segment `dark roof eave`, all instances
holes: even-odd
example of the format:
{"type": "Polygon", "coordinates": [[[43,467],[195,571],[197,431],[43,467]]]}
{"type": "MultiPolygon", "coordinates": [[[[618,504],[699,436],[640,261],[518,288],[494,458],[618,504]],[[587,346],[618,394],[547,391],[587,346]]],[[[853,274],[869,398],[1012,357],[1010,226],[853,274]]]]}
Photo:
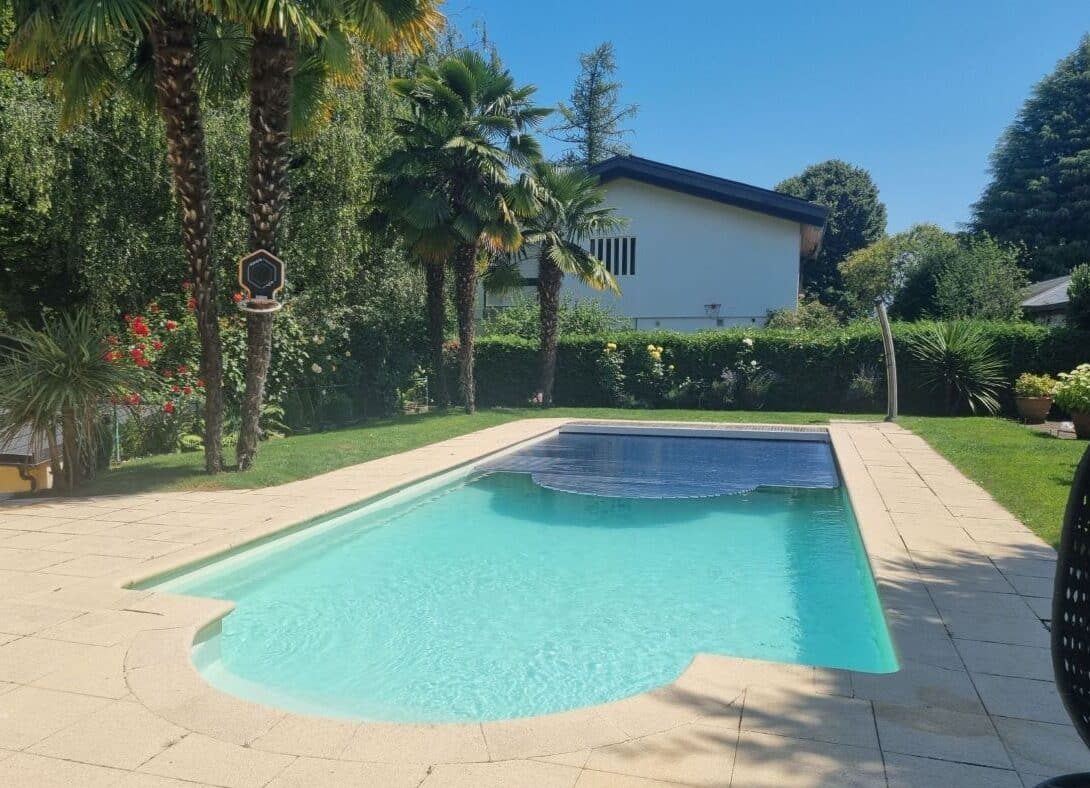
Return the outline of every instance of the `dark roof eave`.
{"type": "Polygon", "coordinates": [[[830,211],[823,206],[766,189],[633,156],[617,156],[592,165],[590,172],[597,175],[603,183],[620,178],[626,178],[784,219],[823,229],[830,211]]]}

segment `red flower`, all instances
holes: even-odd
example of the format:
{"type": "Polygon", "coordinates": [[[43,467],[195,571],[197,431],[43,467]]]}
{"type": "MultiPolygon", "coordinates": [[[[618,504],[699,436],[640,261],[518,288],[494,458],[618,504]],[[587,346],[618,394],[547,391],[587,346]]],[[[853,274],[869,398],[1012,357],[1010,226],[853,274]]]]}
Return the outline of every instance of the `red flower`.
{"type": "Polygon", "coordinates": [[[182,282],[182,287],[183,291],[187,291],[191,290],[193,286],[192,282],[186,280],[182,282]]]}
{"type": "Polygon", "coordinates": [[[165,323],[165,328],[169,331],[173,331],[177,329],[178,325],[176,321],[172,320],[167,320],[165,323]]]}
{"type": "Polygon", "coordinates": [[[131,322],[130,327],[131,332],[138,336],[145,337],[150,334],[150,330],[142,317],[137,317],[131,322]]]}
{"type": "Polygon", "coordinates": [[[126,398],[126,403],[131,406],[138,405],[141,401],[141,397],[139,393],[133,393],[129,394],[126,398]]]}
{"type": "Polygon", "coordinates": [[[233,302],[237,304],[242,301],[244,296],[241,292],[234,292],[231,297],[233,302]]]}
{"type": "Polygon", "coordinates": [[[148,308],[149,312],[152,314],[158,314],[160,311],[160,306],[156,303],[151,303],[148,308]]]}
{"type": "Polygon", "coordinates": [[[153,349],[157,351],[163,349],[163,344],[160,340],[156,339],[152,341],[152,345],[153,349]]]}
{"type": "Polygon", "coordinates": [[[144,351],[142,345],[137,345],[130,350],[130,355],[134,360],[138,361],[144,357],[144,351]]]}
{"type": "Polygon", "coordinates": [[[113,363],[120,359],[122,354],[119,351],[113,350],[111,351],[107,351],[103,356],[104,360],[108,362],[113,363]]]}
{"type": "Polygon", "coordinates": [[[205,384],[203,380],[204,379],[198,378],[196,382],[196,387],[199,388],[204,388],[205,384]]]}
{"type": "Polygon", "coordinates": [[[163,404],[163,411],[168,414],[173,414],[175,410],[174,402],[168,401],[163,404]]]}
{"type": "Polygon", "coordinates": [[[193,393],[193,389],[192,387],[187,385],[183,387],[182,392],[186,395],[192,395],[193,393]]]}
{"type": "Polygon", "coordinates": [[[177,368],[177,373],[180,374],[185,374],[189,371],[187,366],[185,365],[179,365],[177,368]]]}
{"type": "Polygon", "coordinates": [[[106,337],[107,344],[112,346],[118,344],[119,340],[117,335],[110,335],[106,337]]]}
{"type": "Polygon", "coordinates": [[[172,393],[176,393],[180,391],[180,387],[176,384],[172,384],[171,389],[172,393]]]}
{"type": "Polygon", "coordinates": [[[192,311],[196,309],[197,304],[197,300],[193,297],[189,297],[186,304],[187,310],[192,311]]]}
{"type": "Polygon", "coordinates": [[[162,376],[166,379],[172,379],[174,374],[172,370],[168,369],[163,369],[162,376]]]}
{"type": "Polygon", "coordinates": [[[138,367],[145,368],[149,367],[150,363],[147,359],[143,358],[138,358],[135,362],[138,367]]]}

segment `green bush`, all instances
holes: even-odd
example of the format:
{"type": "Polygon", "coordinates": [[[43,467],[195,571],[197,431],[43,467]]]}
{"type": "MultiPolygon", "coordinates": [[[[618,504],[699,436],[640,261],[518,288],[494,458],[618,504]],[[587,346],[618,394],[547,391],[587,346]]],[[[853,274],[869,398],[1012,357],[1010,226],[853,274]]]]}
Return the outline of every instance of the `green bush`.
{"type": "Polygon", "coordinates": [[[991,338],[982,326],[969,322],[934,323],[908,339],[909,354],[918,362],[920,379],[925,387],[941,395],[948,415],[956,415],[958,410],[967,406],[973,414],[982,411],[994,415],[1002,409],[998,397],[1005,384],[1002,362],[995,352],[991,338]]]}
{"type": "MultiPolygon", "coordinates": [[[[602,335],[623,329],[631,325],[630,321],[621,316],[607,305],[593,299],[576,299],[568,295],[561,298],[558,315],[559,332],[561,336],[580,335],[602,335]]],[[[528,339],[538,340],[540,329],[540,310],[536,297],[520,295],[508,306],[491,310],[479,329],[479,336],[518,336],[528,339]]]]}
{"type": "Polygon", "coordinates": [[[1090,263],[1084,263],[1074,268],[1071,273],[1071,279],[1068,289],[1069,300],[1068,313],[1069,322],[1076,328],[1090,330],[1090,263]]]}
{"type": "MultiPolygon", "coordinates": [[[[638,373],[648,344],[666,347],[668,363],[674,365],[675,396],[697,402],[693,407],[722,407],[722,374],[747,357],[776,375],[777,382],[766,392],[764,408],[774,410],[867,411],[884,395],[883,355],[880,331],[875,323],[861,322],[831,331],[726,329],[685,334],[674,332],[627,332],[606,337],[567,337],[560,339],[555,402],[562,406],[610,406],[618,404],[615,373],[603,374],[601,359],[606,342],[615,342],[620,360],[618,373],[627,377],[638,373]],[[879,370],[877,390],[873,395],[865,384],[861,402],[859,382],[853,382],[861,368],[879,370]],[[752,349],[743,342],[747,336],[753,339],[752,349]]],[[[1007,380],[1014,380],[1023,370],[1056,374],[1090,360],[1090,332],[1066,327],[1048,327],[1025,322],[976,322],[990,340],[1007,380]]],[[[524,406],[535,393],[538,359],[536,341],[515,337],[500,336],[479,338],[475,358],[481,406],[524,406]]],[[[922,384],[920,364],[908,354],[907,340],[934,324],[929,323],[893,323],[898,359],[902,411],[923,413],[944,411],[943,398],[922,384]]],[[[1014,406],[1008,392],[1001,400],[1006,409],[1014,406]]]]}

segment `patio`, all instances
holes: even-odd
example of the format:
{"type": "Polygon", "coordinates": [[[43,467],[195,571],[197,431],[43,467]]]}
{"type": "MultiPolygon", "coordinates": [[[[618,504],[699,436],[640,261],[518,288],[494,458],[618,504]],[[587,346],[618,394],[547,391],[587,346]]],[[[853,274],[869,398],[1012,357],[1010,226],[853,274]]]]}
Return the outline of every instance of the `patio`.
{"type": "Polygon", "coordinates": [[[212,555],[556,428],[562,418],[515,422],[280,487],[238,492],[170,493],[0,504],[0,785],[222,787],[339,785],[412,786],[776,786],[1032,786],[1045,777],[1090,766],[1090,756],[1070,724],[1053,686],[1047,632],[1055,553],[916,436],[897,425],[835,422],[829,430],[852,498],[902,665],[898,674],[875,675],[700,655],[677,681],[667,687],[604,706],[518,721],[437,726],[360,723],[305,717],[245,702],[211,689],[189,664],[188,648],[196,632],[230,608],[224,603],[122,589],[122,585],[212,555]]]}

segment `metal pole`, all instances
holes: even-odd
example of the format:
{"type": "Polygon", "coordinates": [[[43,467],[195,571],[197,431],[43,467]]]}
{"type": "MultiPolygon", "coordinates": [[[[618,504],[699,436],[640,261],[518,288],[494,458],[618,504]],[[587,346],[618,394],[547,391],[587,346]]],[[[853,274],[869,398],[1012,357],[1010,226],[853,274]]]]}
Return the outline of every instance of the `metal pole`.
{"type": "Polygon", "coordinates": [[[896,358],[893,340],[885,303],[882,298],[877,298],[875,304],[876,310],[881,328],[883,342],[887,380],[887,409],[886,422],[892,422],[896,420],[898,413],[898,394],[896,358]]]}

